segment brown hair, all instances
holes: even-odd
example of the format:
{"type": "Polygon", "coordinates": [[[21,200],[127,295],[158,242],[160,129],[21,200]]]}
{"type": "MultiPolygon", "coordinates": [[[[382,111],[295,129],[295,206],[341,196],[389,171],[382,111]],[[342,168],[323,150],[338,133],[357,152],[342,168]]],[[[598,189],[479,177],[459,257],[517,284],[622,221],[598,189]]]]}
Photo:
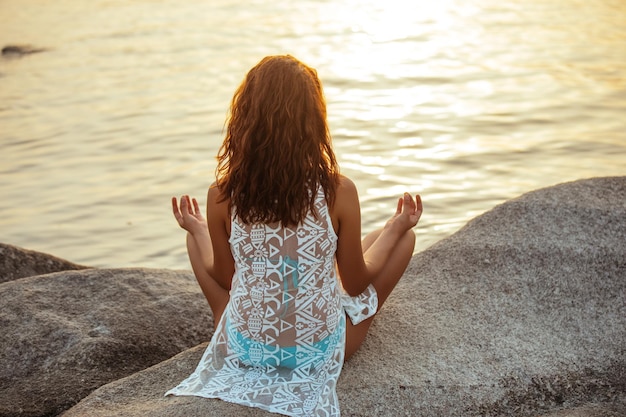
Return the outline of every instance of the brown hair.
{"type": "Polygon", "coordinates": [[[224,141],[218,153],[217,185],[225,199],[230,199],[230,204],[244,223],[270,223],[279,221],[286,225],[296,225],[304,219],[309,211],[316,215],[314,208],[315,193],[320,185],[323,189],[328,204],[333,205],[339,177],[339,170],[333,150],[326,118],[326,106],[321,84],[316,71],[291,56],[267,56],[250,70],[233,96],[224,141]]]}

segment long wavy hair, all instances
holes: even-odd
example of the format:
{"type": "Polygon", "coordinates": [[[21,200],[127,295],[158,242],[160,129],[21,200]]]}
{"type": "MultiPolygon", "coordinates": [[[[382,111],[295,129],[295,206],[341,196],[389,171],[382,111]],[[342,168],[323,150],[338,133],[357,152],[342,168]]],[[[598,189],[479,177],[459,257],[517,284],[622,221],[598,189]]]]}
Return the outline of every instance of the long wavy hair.
{"type": "Polygon", "coordinates": [[[227,122],[225,139],[218,153],[218,165],[216,171],[217,185],[225,200],[229,198],[231,207],[243,222],[250,224],[281,222],[285,225],[298,225],[310,211],[316,216],[314,205],[316,191],[321,185],[329,206],[333,204],[339,179],[339,169],[332,147],[326,116],[326,105],[320,81],[315,70],[289,55],[266,57],[250,70],[234,95],[227,122]]]}

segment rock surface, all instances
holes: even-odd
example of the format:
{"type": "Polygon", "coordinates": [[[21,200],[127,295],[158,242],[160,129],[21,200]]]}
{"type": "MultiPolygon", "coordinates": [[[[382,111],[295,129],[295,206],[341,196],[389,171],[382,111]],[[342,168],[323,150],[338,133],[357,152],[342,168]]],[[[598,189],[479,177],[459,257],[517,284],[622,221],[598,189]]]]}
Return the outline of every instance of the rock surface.
{"type": "Polygon", "coordinates": [[[142,269],[87,269],[79,271],[67,271],[24,278],[0,284],[0,326],[2,333],[0,340],[0,416],[53,416],[70,407],[98,387],[129,375],[169,358],[208,339],[212,333],[212,317],[207,303],[200,291],[191,272],[142,269]]]}
{"type": "MultiPolygon", "coordinates": [[[[372,326],[371,331],[360,351],[345,366],[337,387],[343,416],[538,416],[595,416],[603,410],[617,416],[626,413],[626,177],[582,180],[532,192],[501,205],[468,223],[462,230],[414,257],[405,275],[372,326]]],[[[163,393],[194,370],[205,345],[189,350],[151,368],[102,387],[62,416],[66,417],[89,416],[257,416],[270,414],[217,400],[183,397],[163,397],[163,393]]]]}
{"type": "Polygon", "coordinates": [[[544,417],[623,417],[624,413],[619,411],[618,407],[607,405],[589,404],[584,406],[578,407],[571,409],[563,409],[541,416],[544,417]]]}
{"type": "Polygon", "coordinates": [[[85,269],[89,267],[76,264],[45,253],[29,250],[8,244],[0,243],[0,283],[10,281],[21,278],[61,271],[85,269]]]}
{"type": "MultiPolygon", "coordinates": [[[[468,223],[462,230],[415,256],[400,283],[378,316],[361,350],[345,365],[337,387],[343,416],[506,416],[585,417],[626,416],[626,177],[582,180],[532,192],[499,206],[468,223]]],[[[106,270],[97,279],[93,269],[24,279],[0,285],[0,325],[10,333],[0,344],[1,377],[0,397],[18,401],[26,392],[28,402],[61,399],[68,403],[104,382],[95,380],[103,370],[114,381],[99,388],[65,413],[63,417],[92,416],[260,416],[268,413],[216,400],[188,397],[162,397],[165,392],[193,371],[207,343],[197,346],[131,376],[131,368],[147,367],[136,351],[147,352],[155,339],[139,337],[144,333],[170,339],[210,320],[198,320],[188,308],[181,300],[196,297],[204,303],[190,275],[179,272],[133,270],[116,285],[116,276],[124,277],[124,270],[106,270]],[[105,330],[114,328],[111,322],[120,323],[119,344],[109,341],[105,330]],[[64,375],[63,388],[57,389],[50,375],[64,375]],[[101,339],[107,349],[91,350],[92,339],[101,339]],[[172,324],[173,316],[190,317],[186,324],[172,324]],[[107,366],[120,366],[124,372],[107,370],[107,366]]],[[[51,415],[9,411],[3,403],[4,415],[51,415]]]]}

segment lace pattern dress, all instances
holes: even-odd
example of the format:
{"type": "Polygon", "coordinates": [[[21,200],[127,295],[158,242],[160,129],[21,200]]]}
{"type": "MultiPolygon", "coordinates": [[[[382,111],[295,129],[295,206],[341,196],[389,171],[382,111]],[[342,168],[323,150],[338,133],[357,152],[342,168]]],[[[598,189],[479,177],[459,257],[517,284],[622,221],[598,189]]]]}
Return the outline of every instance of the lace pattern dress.
{"type": "Polygon", "coordinates": [[[232,217],[230,244],[235,266],[229,302],[209,344],[194,372],[166,395],[190,395],[223,400],[290,416],[306,416],[327,417],[340,415],[336,391],[336,384],[344,361],[346,313],[354,324],[374,315],[377,308],[377,297],[373,285],[358,297],[350,297],[341,287],[336,273],[335,256],[337,237],[333,229],[322,188],[317,191],[315,207],[317,216],[310,213],[297,227],[285,227],[280,224],[244,224],[236,216],[232,217]]]}

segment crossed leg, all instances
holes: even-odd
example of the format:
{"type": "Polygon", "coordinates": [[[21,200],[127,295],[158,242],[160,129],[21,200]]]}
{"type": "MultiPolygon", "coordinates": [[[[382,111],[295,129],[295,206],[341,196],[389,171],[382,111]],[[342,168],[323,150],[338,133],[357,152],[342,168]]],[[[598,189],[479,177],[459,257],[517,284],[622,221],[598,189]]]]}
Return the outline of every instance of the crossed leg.
{"type": "MultiPolygon", "coordinates": [[[[415,232],[411,229],[406,232],[400,239],[394,248],[385,266],[379,275],[374,279],[372,283],[377,292],[378,300],[378,312],[402,276],[411,259],[415,244],[415,232]]],[[[353,325],[349,318],[346,316],[346,337],[345,360],[347,360],[357,351],[364,340],[375,315],[367,319],[357,325],[353,325]]],[[[370,233],[364,238],[362,243],[363,251],[366,251],[378,237],[382,230],[380,229],[370,233]]]]}

